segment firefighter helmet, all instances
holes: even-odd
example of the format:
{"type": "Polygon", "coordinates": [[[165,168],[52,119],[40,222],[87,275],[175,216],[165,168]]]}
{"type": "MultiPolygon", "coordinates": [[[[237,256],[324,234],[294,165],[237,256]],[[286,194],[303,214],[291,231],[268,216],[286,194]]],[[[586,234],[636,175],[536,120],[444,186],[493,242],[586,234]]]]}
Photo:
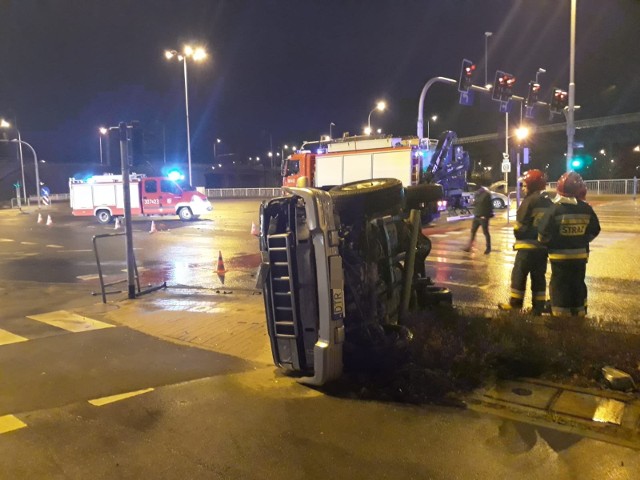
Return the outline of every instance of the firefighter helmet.
{"type": "Polygon", "coordinates": [[[569,197],[578,197],[583,191],[586,197],[586,187],[582,178],[578,173],[571,171],[563,174],[559,179],[557,185],[557,193],[562,196],[569,197]]]}
{"type": "Polygon", "coordinates": [[[582,201],[586,201],[587,189],[586,185],[583,182],[582,188],[581,186],[580,190],[576,196],[577,199],[582,201]]]}
{"type": "Polygon", "coordinates": [[[546,186],[546,180],[545,176],[543,172],[537,169],[531,169],[526,172],[521,178],[520,180],[526,185],[528,192],[532,193],[533,192],[545,190],[546,186]]]}

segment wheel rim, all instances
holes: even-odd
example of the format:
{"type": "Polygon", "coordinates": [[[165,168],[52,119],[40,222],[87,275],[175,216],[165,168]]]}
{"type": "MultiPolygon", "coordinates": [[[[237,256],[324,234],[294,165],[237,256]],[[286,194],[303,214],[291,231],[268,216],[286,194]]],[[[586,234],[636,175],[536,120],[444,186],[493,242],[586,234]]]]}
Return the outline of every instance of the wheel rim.
{"type": "Polygon", "coordinates": [[[352,185],[342,187],[342,190],[346,191],[350,191],[361,190],[370,188],[385,184],[384,183],[384,182],[377,180],[372,180],[370,181],[362,182],[352,185]]]}

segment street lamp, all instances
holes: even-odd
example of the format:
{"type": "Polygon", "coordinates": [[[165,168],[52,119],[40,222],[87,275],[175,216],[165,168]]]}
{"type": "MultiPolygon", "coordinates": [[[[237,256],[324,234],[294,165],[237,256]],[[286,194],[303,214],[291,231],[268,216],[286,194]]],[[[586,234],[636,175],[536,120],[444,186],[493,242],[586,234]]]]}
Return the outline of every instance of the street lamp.
{"type": "Polygon", "coordinates": [[[98,129],[99,133],[99,137],[100,157],[100,163],[102,166],[103,162],[103,155],[102,138],[108,131],[106,127],[101,127],[98,129]]]}
{"type": "Polygon", "coordinates": [[[539,74],[543,74],[546,73],[546,69],[542,68],[538,68],[537,73],[536,71],[535,83],[539,83],[538,79],[539,75],[539,74]]]}
{"type": "Polygon", "coordinates": [[[380,111],[384,111],[386,107],[386,103],[383,101],[378,101],[376,105],[370,112],[368,116],[368,125],[366,131],[365,129],[365,134],[370,135],[371,131],[371,121],[370,123],[371,115],[376,110],[380,111]]]}
{"type": "Polygon", "coordinates": [[[188,83],[187,62],[187,58],[191,58],[195,62],[203,61],[207,55],[205,50],[201,47],[194,48],[188,45],[183,48],[183,53],[180,53],[175,50],[169,50],[165,51],[165,57],[169,60],[176,58],[183,63],[184,78],[185,100],[186,123],[187,139],[187,152],[188,164],[189,184],[192,184],[191,152],[190,133],[188,99],[188,83]]]}
{"type": "Polygon", "coordinates": [[[490,32],[485,32],[485,82],[485,86],[486,88],[490,88],[491,86],[488,82],[488,38],[494,33],[490,32]]]}
{"type": "MultiPolygon", "coordinates": [[[[18,137],[18,152],[21,168],[21,174],[23,191],[23,195],[26,202],[26,187],[25,183],[24,162],[23,157],[21,135],[19,129],[16,127],[15,129],[17,133],[18,137]]],[[[7,129],[11,128],[11,124],[3,119],[0,119],[0,128],[4,128],[7,129]]]]}
{"type": "Polygon", "coordinates": [[[430,136],[430,121],[434,121],[434,124],[437,119],[438,118],[437,115],[432,115],[427,121],[427,141],[429,140],[430,136]]]}
{"type": "Polygon", "coordinates": [[[214,163],[215,163],[217,156],[216,150],[217,144],[221,143],[221,140],[218,138],[217,137],[214,143],[213,142],[214,159],[214,163]]]}
{"type": "Polygon", "coordinates": [[[332,127],[335,126],[335,123],[331,122],[329,126],[329,133],[330,131],[329,136],[331,140],[332,138],[332,127]]]}

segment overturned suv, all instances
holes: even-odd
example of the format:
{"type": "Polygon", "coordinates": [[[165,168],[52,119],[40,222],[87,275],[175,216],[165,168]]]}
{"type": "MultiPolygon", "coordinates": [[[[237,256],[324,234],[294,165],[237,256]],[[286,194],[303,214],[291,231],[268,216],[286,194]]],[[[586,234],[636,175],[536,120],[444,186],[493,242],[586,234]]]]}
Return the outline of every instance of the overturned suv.
{"type": "Polygon", "coordinates": [[[451,293],[446,289],[436,287],[425,273],[425,260],[431,249],[430,240],[421,233],[420,211],[442,198],[442,187],[434,184],[422,184],[404,188],[398,179],[374,179],[340,185],[328,191],[311,188],[286,188],[287,195],[263,202],[260,213],[260,243],[262,262],[259,279],[264,295],[268,331],[275,364],[286,370],[300,374],[305,383],[321,385],[342,375],[344,363],[354,351],[408,338],[412,335],[401,323],[410,312],[443,302],[451,303],[451,293]]]}

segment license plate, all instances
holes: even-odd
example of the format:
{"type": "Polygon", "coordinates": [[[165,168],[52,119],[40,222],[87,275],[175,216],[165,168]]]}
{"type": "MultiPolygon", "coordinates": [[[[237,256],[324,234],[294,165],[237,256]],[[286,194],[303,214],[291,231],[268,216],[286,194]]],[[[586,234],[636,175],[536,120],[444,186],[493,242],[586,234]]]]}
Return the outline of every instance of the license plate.
{"type": "Polygon", "coordinates": [[[342,289],[332,289],[332,318],[335,320],[342,319],[344,316],[344,293],[342,289]]]}

